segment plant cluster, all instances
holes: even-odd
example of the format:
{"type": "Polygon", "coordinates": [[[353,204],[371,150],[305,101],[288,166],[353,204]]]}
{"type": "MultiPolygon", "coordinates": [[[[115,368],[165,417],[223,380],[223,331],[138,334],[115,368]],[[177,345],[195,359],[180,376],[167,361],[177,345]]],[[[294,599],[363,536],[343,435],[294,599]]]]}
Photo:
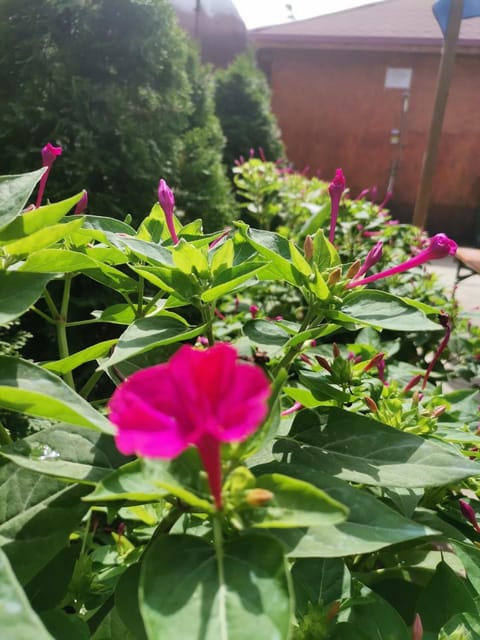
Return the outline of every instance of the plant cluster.
{"type": "Polygon", "coordinates": [[[338,250],[345,215],[341,203],[342,175],[331,186],[330,241],[319,225],[294,231],[300,243],[280,233],[240,223],[206,234],[199,220],[182,225],[175,214],[175,197],[165,180],[159,181],[158,201],[138,227],[109,217],[87,214],[84,192],[51,204],[25,208],[38,181],[43,187],[57,153],[46,145],[43,170],[0,178],[0,304],[2,325],[35,313],[55,332],[57,350],[41,363],[12,354],[0,355],[0,407],[47,421],[42,429],[24,438],[0,428],[0,570],[2,574],[0,621],[6,638],[121,640],[187,638],[359,640],[479,637],[480,578],[477,404],[472,390],[443,394],[435,379],[451,333],[451,318],[433,305],[376,288],[426,261],[454,253],[456,244],[439,233],[412,257],[386,265],[377,244],[344,260],[338,250]],[[94,283],[107,292],[104,306],[83,309],[83,318],[70,315],[76,282],[94,283]],[[435,348],[429,365],[420,357],[402,360],[402,335],[429,335],[435,348]],[[292,314],[271,316],[259,294],[264,286],[272,300],[278,286],[292,314]],[[90,344],[72,353],[74,333],[81,332],[90,344]]]}

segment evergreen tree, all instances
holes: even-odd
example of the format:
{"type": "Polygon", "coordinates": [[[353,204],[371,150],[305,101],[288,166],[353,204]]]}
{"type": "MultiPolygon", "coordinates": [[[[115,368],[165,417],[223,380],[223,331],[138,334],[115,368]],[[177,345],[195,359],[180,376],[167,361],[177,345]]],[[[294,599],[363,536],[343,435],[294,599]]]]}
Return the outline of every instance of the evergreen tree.
{"type": "Polygon", "coordinates": [[[224,162],[230,168],[240,156],[248,157],[250,149],[254,149],[258,154],[258,148],[262,148],[268,160],[275,160],[285,154],[280,132],[276,119],[271,110],[270,103],[270,90],[265,77],[256,64],[253,51],[248,51],[236,58],[227,69],[218,71],[216,77],[216,112],[227,140],[224,152],[224,162]]]}
{"type": "MultiPolygon", "coordinates": [[[[39,149],[48,141],[63,146],[64,153],[52,172],[47,195],[53,200],[85,188],[89,191],[89,210],[98,214],[123,216],[130,212],[137,221],[146,214],[154,202],[158,179],[163,177],[184,195],[194,187],[205,200],[214,203],[209,211],[219,219],[225,216],[230,198],[228,184],[221,162],[223,141],[211,102],[206,95],[200,109],[196,93],[204,72],[183,31],[179,30],[169,0],[5,0],[0,1],[0,174],[30,170],[40,163],[39,149]],[[191,153],[209,158],[211,178],[202,181],[184,160],[191,153]],[[192,122],[198,131],[196,144],[192,146],[192,122]]],[[[198,217],[199,212],[191,208],[195,201],[184,197],[187,218],[198,217]]]]}

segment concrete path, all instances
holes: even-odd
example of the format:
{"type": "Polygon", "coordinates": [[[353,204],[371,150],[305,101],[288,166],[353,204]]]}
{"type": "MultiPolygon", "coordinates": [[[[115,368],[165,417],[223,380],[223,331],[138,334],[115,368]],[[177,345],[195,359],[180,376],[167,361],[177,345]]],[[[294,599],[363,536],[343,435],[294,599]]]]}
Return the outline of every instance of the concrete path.
{"type": "Polygon", "coordinates": [[[453,257],[449,257],[444,259],[433,261],[428,265],[428,269],[436,273],[444,287],[454,295],[462,310],[467,312],[472,311],[472,321],[476,324],[480,325],[480,275],[474,275],[460,282],[454,292],[457,264],[453,257]]]}

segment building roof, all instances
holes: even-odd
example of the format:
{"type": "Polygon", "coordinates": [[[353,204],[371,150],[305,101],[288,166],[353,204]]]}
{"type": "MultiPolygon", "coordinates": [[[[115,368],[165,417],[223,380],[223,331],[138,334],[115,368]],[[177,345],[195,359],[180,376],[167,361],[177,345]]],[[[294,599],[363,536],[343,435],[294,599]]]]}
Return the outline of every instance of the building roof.
{"type": "MultiPolygon", "coordinates": [[[[432,12],[433,0],[385,0],[381,2],[377,1],[369,4],[347,10],[303,20],[254,29],[249,32],[250,37],[258,48],[294,47],[311,48],[333,46],[342,44],[357,48],[393,48],[418,47],[438,50],[442,46],[443,38],[441,30],[432,12]]],[[[458,47],[464,49],[480,49],[480,17],[462,21],[458,47]]]]}

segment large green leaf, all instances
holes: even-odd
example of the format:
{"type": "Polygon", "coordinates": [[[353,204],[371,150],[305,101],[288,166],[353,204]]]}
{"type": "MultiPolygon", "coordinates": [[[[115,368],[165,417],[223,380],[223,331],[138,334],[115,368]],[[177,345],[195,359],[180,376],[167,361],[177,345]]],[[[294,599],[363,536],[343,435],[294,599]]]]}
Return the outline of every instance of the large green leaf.
{"type": "Polygon", "coordinates": [[[0,229],[5,227],[13,220],[20,215],[36,185],[45,171],[45,167],[29,173],[6,176],[0,176],[0,229]]]}
{"type": "Polygon", "coordinates": [[[449,621],[455,614],[468,613],[474,615],[478,614],[474,599],[467,588],[465,580],[461,579],[445,562],[440,562],[435,573],[421,595],[417,605],[418,612],[421,616],[424,630],[430,632],[438,633],[441,627],[449,621]]]}
{"type": "Polygon", "coordinates": [[[17,580],[5,554],[0,548],[0,620],[1,636],[6,640],[53,640],[53,638],[47,631],[31,607],[29,602],[17,580]]]}
{"type": "Polygon", "coordinates": [[[0,244],[2,244],[23,238],[44,228],[55,224],[61,220],[75,205],[82,198],[82,192],[65,200],[52,204],[47,205],[31,211],[27,211],[17,218],[4,229],[0,233],[0,244]]]}
{"type": "Polygon", "coordinates": [[[256,487],[269,491],[272,495],[272,499],[266,503],[264,507],[255,510],[253,526],[265,528],[280,528],[318,526],[334,525],[344,521],[348,514],[347,509],[337,501],[332,499],[323,491],[308,482],[277,473],[263,475],[257,478],[256,487]]]}
{"type": "Polygon", "coordinates": [[[107,433],[113,433],[113,427],[103,415],[98,412],[85,400],[55,375],[28,361],[8,356],[0,356],[0,406],[14,411],[31,415],[98,429],[107,433]]]}
{"type": "Polygon", "coordinates": [[[333,640],[359,640],[410,640],[411,636],[405,623],[398,612],[385,600],[373,593],[369,593],[353,607],[349,618],[349,622],[344,627],[341,625],[334,631],[333,640]],[[350,630],[351,628],[355,633],[358,629],[359,635],[351,635],[350,630]]]}
{"type": "Polygon", "coordinates": [[[167,312],[163,312],[154,317],[144,318],[132,323],[121,336],[111,357],[101,365],[105,369],[122,361],[157,347],[187,340],[200,335],[205,329],[205,324],[197,327],[192,327],[179,315],[167,312]]]}
{"type": "Polygon", "coordinates": [[[17,271],[9,271],[7,272],[0,272],[0,326],[18,317],[28,310],[40,297],[47,283],[54,277],[50,274],[21,273],[17,271]]]}
{"type": "Polygon", "coordinates": [[[11,256],[19,258],[28,256],[28,255],[46,247],[48,247],[66,238],[70,234],[81,227],[83,221],[81,217],[70,222],[53,225],[39,230],[24,238],[10,242],[4,246],[4,251],[11,256]]]}
{"type": "Polygon", "coordinates": [[[31,254],[21,267],[21,271],[47,273],[82,273],[104,285],[119,291],[135,291],[138,287],[136,281],[116,268],[104,263],[84,254],[70,250],[49,248],[37,251],[31,254]]]}
{"type": "Polygon", "coordinates": [[[461,560],[466,572],[466,575],[469,581],[473,586],[477,593],[480,595],[480,549],[473,544],[469,544],[463,543],[457,540],[449,540],[456,554],[461,560]]]}
{"type": "Polygon", "coordinates": [[[295,591],[295,600],[297,612],[302,616],[308,611],[309,603],[313,605],[319,604],[328,605],[337,600],[345,599],[351,595],[351,575],[342,559],[336,558],[301,558],[296,560],[292,568],[292,578],[295,591]]]}
{"type": "Polygon", "coordinates": [[[359,322],[365,325],[398,331],[433,331],[443,329],[440,325],[431,321],[422,311],[401,298],[386,292],[377,290],[364,290],[351,293],[345,297],[339,313],[334,311],[324,310],[325,316],[345,322],[359,322]]]}
{"type": "Polygon", "coordinates": [[[60,360],[44,363],[42,367],[59,375],[63,375],[68,372],[72,371],[83,364],[102,357],[108,354],[113,346],[117,343],[117,339],[112,339],[95,344],[60,360]]]}
{"type": "Polygon", "coordinates": [[[214,548],[203,539],[186,535],[160,536],[151,544],[145,554],[142,566],[140,586],[140,607],[149,640],[177,640],[181,638],[197,638],[203,640],[251,640],[255,638],[283,640],[288,638],[291,612],[283,552],[280,544],[266,535],[247,534],[225,545],[222,559],[217,558],[214,548]],[[223,561],[223,570],[219,570],[219,561],[223,561]]]}
{"type": "Polygon", "coordinates": [[[304,411],[298,414],[293,424],[294,437],[278,440],[274,451],[288,453],[292,462],[313,468],[352,482],[389,487],[417,488],[446,485],[480,473],[480,467],[454,451],[414,435],[408,434],[374,420],[343,410],[331,408],[325,425],[321,415],[314,411],[304,411]]]}
{"type": "Polygon", "coordinates": [[[278,462],[258,466],[252,470],[257,474],[278,473],[292,476],[315,485],[331,497],[347,507],[349,511],[346,521],[337,525],[284,530],[275,529],[275,535],[281,539],[291,557],[337,557],[367,553],[401,542],[432,535],[434,531],[402,516],[366,491],[353,487],[348,483],[334,478],[327,473],[298,465],[278,462]]]}
{"type": "Polygon", "coordinates": [[[43,474],[89,484],[95,484],[105,478],[126,461],[125,457],[119,453],[111,436],[88,429],[64,424],[48,428],[0,449],[0,454],[20,466],[43,474]]]}
{"type": "Polygon", "coordinates": [[[8,556],[18,578],[23,584],[28,582],[53,559],[66,544],[71,532],[80,522],[89,507],[81,499],[89,489],[79,485],[67,486],[62,481],[32,472],[5,461],[0,467],[0,545],[8,556]]]}
{"type": "Polygon", "coordinates": [[[221,273],[215,277],[211,285],[200,297],[203,302],[211,302],[226,294],[239,289],[242,285],[246,283],[257,274],[265,267],[265,263],[253,262],[249,262],[229,268],[225,268],[221,273]]]}

